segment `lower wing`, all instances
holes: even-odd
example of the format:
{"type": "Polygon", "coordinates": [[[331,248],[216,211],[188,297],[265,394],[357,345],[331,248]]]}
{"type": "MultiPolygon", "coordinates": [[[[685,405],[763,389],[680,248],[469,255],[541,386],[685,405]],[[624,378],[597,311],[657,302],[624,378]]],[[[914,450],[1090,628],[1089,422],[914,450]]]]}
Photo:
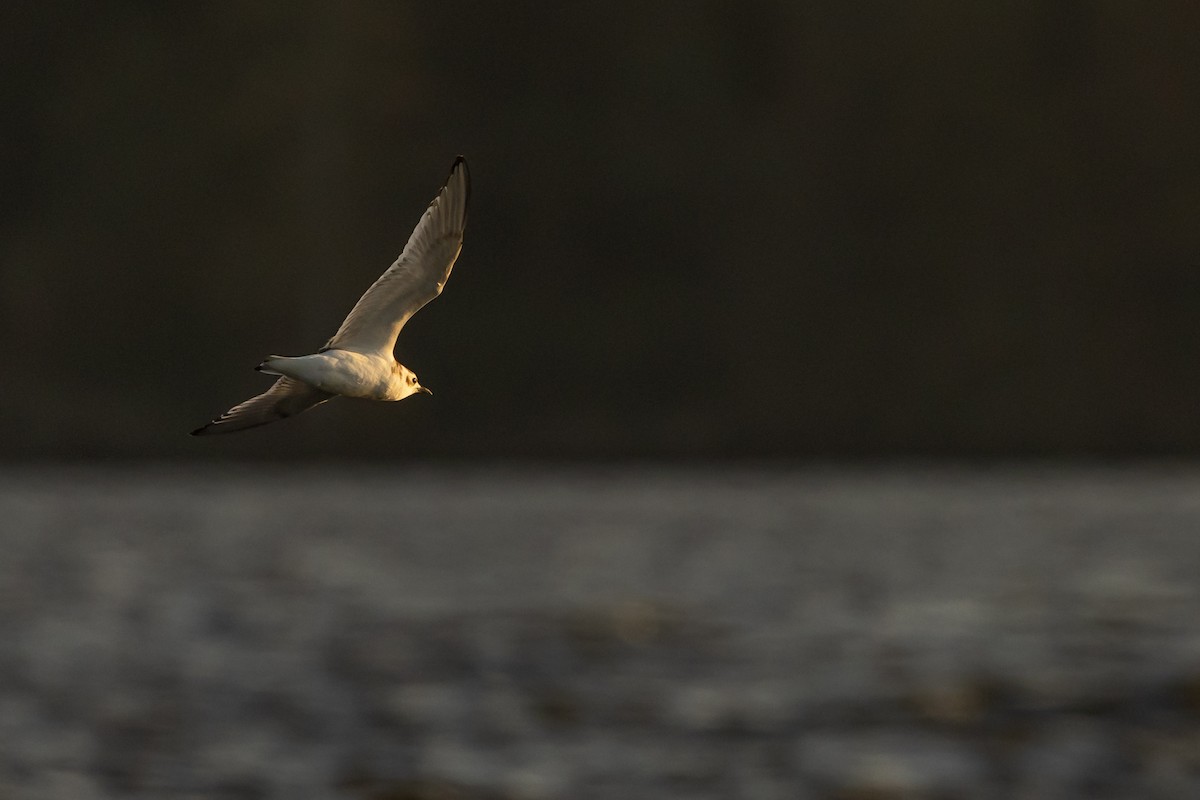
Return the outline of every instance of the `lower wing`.
{"type": "Polygon", "coordinates": [[[289,377],[281,377],[268,391],[238,404],[204,426],[192,431],[192,435],[208,435],[230,433],[264,425],[302,412],[336,396],[289,377]]]}

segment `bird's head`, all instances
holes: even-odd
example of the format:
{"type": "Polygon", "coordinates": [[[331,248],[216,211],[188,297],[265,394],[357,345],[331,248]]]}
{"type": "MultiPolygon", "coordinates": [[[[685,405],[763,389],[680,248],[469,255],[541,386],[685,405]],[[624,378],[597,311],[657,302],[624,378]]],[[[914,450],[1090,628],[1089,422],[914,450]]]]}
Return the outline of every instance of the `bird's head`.
{"type": "Polygon", "coordinates": [[[406,367],[398,363],[394,366],[393,386],[396,400],[418,393],[432,394],[431,390],[421,385],[416,375],[406,367]]]}

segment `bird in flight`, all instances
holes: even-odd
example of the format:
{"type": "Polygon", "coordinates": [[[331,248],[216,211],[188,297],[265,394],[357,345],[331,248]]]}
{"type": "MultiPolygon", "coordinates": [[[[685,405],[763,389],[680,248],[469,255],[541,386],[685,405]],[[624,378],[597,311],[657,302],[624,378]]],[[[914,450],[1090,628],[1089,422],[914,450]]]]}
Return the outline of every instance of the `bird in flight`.
{"type": "Polygon", "coordinates": [[[416,226],[401,254],[362,296],[331,339],[317,353],[296,357],[270,356],[257,367],[260,372],[279,377],[268,391],[238,404],[204,426],[192,431],[192,436],[230,433],[263,425],[303,412],[338,395],[395,402],[418,392],[433,394],[419,383],[415,374],[395,360],[393,352],[398,334],[411,316],[441,293],[461,249],[469,199],[469,173],[463,156],[454,161],[449,177],[416,226]]]}

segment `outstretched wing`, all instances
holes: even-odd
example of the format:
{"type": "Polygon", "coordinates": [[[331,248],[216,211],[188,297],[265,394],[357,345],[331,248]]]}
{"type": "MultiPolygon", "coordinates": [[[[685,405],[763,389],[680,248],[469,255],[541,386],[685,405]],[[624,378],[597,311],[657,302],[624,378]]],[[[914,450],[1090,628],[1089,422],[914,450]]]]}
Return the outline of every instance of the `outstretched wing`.
{"type": "Polygon", "coordinates": [[[280,377],[268,391],[238,404],[206,425],[192,431],[192,435],[208,435],[230,433],[264,425],[299,413],[328,400],[336,395],[288,377],[280,377]]]}
{"type": "Polygon", "coordinates": [[[341,349],[383,356],[390,359],[399,331],[413,314],[440,294],[461,249],[469,196],[469,175],[465,159],[460,155],[454,163],[447,181],[420,220],[399,257],[364,294],[323,349],[341,349]]]}

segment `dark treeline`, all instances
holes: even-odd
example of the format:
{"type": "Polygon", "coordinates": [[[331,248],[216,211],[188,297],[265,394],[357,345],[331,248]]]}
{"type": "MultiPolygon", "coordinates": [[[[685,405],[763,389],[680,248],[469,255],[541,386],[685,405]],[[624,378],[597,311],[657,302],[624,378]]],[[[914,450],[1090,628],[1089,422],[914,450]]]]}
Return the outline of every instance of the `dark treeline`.
{"type": "Polygon", "coordinates": [[[0,129],[0,332],[4,336],[1,455],[50,457],[541,456],[783,456],[1195,454],[1200,447],[1200,47],[1200,6],[1191,2],[844,3],[759,0],[733,3],[326,3],[170,4],[12,3],[0,12],[4,120],[0,129]],[[187,431],[269,384],[251,369],[266,353],[303,354],[322,344],[366,286],[391,262],[458,152],[470,159],[475,190],[465,249],[444,296],[409,323],[397,353],[436,393],[394,405],[337,401],[297,419],[235,437],[196,441],[187,431]]]}

